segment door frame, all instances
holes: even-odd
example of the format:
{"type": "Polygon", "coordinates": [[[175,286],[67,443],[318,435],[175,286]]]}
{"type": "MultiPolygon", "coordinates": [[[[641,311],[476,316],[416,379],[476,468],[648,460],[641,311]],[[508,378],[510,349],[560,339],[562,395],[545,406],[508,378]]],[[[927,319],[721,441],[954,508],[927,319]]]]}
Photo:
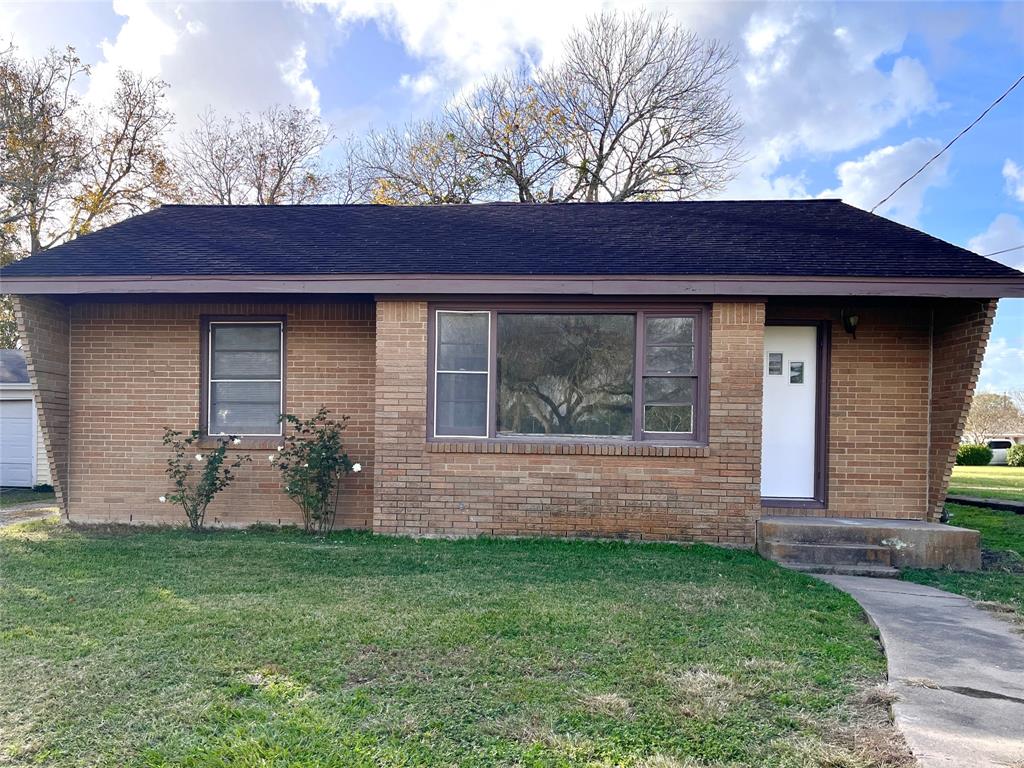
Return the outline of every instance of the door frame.
{"type": "MultiPolygon", "coordinates": [[[[817,329],[816,356],[815,458],[814,495],[810,498],[774,497],[761,497],[761,507],[781,508],[824,509],[828,508],[828,447],[829,439],[831,336],[832,320],[817,320],[780,318],[766,320],[765,326],[796,326],[813,327],[817,329]]],[[[763,376],[766,350],[762,350],[761,363],[763,376]]],[[[763,426],[763,406],[762,402],[762,430],[763,426]]]]}

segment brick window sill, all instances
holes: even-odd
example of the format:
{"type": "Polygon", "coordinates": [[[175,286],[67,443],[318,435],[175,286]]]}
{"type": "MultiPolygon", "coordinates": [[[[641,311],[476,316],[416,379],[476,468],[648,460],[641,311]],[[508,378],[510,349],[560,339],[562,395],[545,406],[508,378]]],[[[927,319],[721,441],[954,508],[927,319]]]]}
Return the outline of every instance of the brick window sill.
{"type": "MultiPolygon", "coordinates": [[[[229,444],[229,449],[238,450],[274,450],[283,443],[283,437],[241,437],[239,445],[229,444]]],[[[195,444],[197,448],[205,450],[211,450],[216,448],[221,440],[217,438],[206,436],[199,439],[195,444]]]]}
{"type": "Polygon", "coordinates": [[[476,441],[456,441],[428,440],[426,444],[428,453],[514,454],[611,456],[708,458],[711,454],[709,446],[684,445],[642,442],[553,442],[489,439],[476,441]]]}

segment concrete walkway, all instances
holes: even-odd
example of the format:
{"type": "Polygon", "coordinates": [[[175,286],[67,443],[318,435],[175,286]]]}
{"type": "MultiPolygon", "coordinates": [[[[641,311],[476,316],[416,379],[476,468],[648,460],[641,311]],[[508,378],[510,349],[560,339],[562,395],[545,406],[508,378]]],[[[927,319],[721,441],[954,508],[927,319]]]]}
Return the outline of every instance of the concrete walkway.
{"type": "Polygon", "coordinates": [[[879,628],[888,661],[890,685],[900,699],[893,706],[895,720],[922,768],[974,768],[1024,766],[1024,636],[1013,624],[975,606],[969,599],[937,589],[902,581],[843,576],[821,576],[826,581],[849,594],[860,603],[873,623],[879,628]]]}
{"type": "Polygon", "coordinates": [[[58,507],[56,501],[41,501],[39,502],[30,502],[5,508],[0,508],[0,527],[17,523],[26,522],[47,518],[58,513],[58,507]]]}

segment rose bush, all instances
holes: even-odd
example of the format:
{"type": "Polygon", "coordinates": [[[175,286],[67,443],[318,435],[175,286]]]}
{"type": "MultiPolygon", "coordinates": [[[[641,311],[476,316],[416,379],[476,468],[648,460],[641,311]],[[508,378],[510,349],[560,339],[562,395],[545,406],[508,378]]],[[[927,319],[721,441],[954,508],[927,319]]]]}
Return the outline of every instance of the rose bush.
{"type": "Polygon", "coordinates": [[[360,464],[352,462],[344,450],[342,435],[346,425],[347,416],[338,421],[330,418],[328,410],[322,406],[312,418],[304,420],[290,414],[282,415],[282,421],[290,428],[278,450],[267,458],[276,465],[281,473],[285,492],[302,511],[304,528],[309,533],[323,535],[333,530],[341,491],[341,478],[350,473],[359,473],[362,468],[360,464]]]}
{"type": "Polygon", "coordinates": [[[174,484],[174,491],[159,497],[161,503],[171,502],[181,506],[193,531],[198,531],[203,528],[206,509],[217,493],[229,486],[234,479],[233,470],[252,459],[247,455],[239,455],[226,464],[228,444],[240,444],[239,438],[233,436],[217,439],[215,448],[207,453],[197,452],[190,458],[202,436],[198,430],[193,430],[187,435],[166,427],[162,444],[171,448],[172,454],[168,460],[166,472],[174,484]]]}

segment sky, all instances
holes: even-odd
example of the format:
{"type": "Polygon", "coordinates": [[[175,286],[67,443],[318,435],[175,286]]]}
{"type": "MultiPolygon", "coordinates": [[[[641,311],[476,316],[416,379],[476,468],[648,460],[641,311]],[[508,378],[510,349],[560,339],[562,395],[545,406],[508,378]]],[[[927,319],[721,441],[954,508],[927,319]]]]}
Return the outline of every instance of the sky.
{"type": "MultiPolygon", "coordinates": [[[[605,8],[662,10],[701,36],[727,42],[737,59],[730,90],[744,124],[745,166],[719,198],[837,197],[869,210],[975,118],[1024,72],[1024,3],[818,2],[579,2],[575,0],[297,0],[293,2],[0,2],[0,45],[12,40],[23,54],[42,55],[50,47],[72,45],[93,69],[85,99],[100,103],[113,92],[119,66],[160,77],[170,84],[169,105],[179,117],[175,130],[185,133],[208,106],[229,114],[289,103],[317,110],[340,137],[428,115],[487,76],[511,67],[541,66],[557,61],[564,36],[584,17],[605,8]]],[[[984,254],[1024,245],[1024,84],[877,213],[984,254]]],[[[989,392],[1024,388],[1024,300],[1001,301],[978,387],[989,392]]],[[[1024,248],[994,258],[1024,270],[1024,248]]]]}

